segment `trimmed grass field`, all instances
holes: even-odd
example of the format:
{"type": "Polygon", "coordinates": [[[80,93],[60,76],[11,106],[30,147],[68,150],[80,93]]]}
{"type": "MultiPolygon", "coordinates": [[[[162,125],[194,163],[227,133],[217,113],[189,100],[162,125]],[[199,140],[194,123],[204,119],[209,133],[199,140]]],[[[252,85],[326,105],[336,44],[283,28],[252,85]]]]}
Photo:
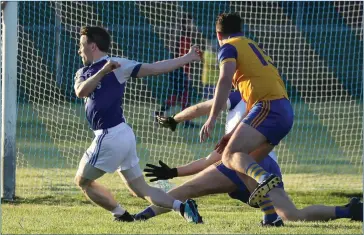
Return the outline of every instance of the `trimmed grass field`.
{"type": "MultiPolygon", "coordinates": [[[[79,104],[62,103],[58,104],[34,104],[20,103],[18,110],[17,141],[17,166],[16,193],[18,197],[16,202],[2,204],[2,233],[7,234],[43,233],[52,234],[90,233],[94,234],[109,233],[131,233],[154,234],[159,233],[188,234],[199,233],[296,234],[358,234],[362,232],[362,224],[344,219],[336,221],[311,223],[305,222],[287,222],[285,228],[259,228],[261,213],[257,210],[231,199],[226,195],[215,195],[201,198],[197,200],[201,214],[204,218],[205,225],[189,225],[175,213],[160,216],[149,221],[128,224],[111,222],[111,214],[89,203],[72,182],[80,158],[92,140],[92,132],[87,129],[82,108],[79,104]]],[[[298,208],[314,204],[337,205],[346,204],[351,196],[362,196],[362,169],[361,156],[363,149],[361,132],[362,108],[358,109],[356,114],[349,121],[336,113],[345,112],[343,104],[326,104],[326,108],[318,109],[318,103],[313,107],[303,103],[294,103],[296,113],[295,126],[290,134],[277,149],[278,156],[284,177],[285,186],[298,208]]],[[[199,144],[198,139],[199,128],[185,129],[181,127],[175,132],[155,127],[151,115],[156,105],[147,103],[127,103],[125,113],[138,138],[138,153],[143,167],[147,162],[156,162],[160,159],[173,166],[206,156],[223,134],[223,120],[217,125],[213,137],[205,144],[199,144]]],[[[133,197],[128,193],[120,179],[115,175],[109,175],[100,180],[114,191],[117,198],[130,212],[135,213],[147,206],[147,202],[133,197]]],[[[202,124],[206,118],[200,118],[195,121],[202,124]]],[[[179,184],[187,179],[179,179],[173,184],[179,184]]]]}
{"type": "MultiPolygon", "coordinates": [[[[200,212],[204,219],[205,224],[199,225],[187,224],[182,217],[173,212],[157,217],[145,222],[125,223],[117,223],[112,221],[112,216],[106,211],[93,205],[74,187],[66,188],[60,182],[52,187],[35,190],[36,185],[28,185],[27,178],[36,178],[40,175],[35,171],[21,171],[23,175],[18,185],[28,186],[25,190],[31,190],[35,194],[26,198],[19,198],[13,203],[6,203],[2,205],[2,233],[7,234],[74,234],[78,233],[87,234],[117,234],[121,233],[142,234],[193,234],[204,233],[225,234],[229,233],[260,234],[360,234],[362,230],[362,224],[358,222],[352,222],[347,219],[327,222],[287,222],[284,228],[263,228],[259,226],[261,215],[260,211],[243,204],[238,201],[230,199],[227,195],[214,195],[197,199],[200,212]]],[[[362,196],[362,192],[343,188],[337,190],[306,191],[294,190],[289,190],[290,195],[299,209],[312,204],[341,205],[346,203],[351,196],[362,196]]],[[[141,210],[149,203],[140,199],[131,196],[125,188],[121,180],[115,175],[108,175],[99,181],[108,185],[115,194],[119,202],[133,214],[141,210]]],[[[284,180],[289,185],[305,175],[285,175],[284,180]]],[[[72,182],[73,172],[65,170],[66,174],[62,178],[62,182],[72,182]]],[[[316,180],[330,184],[326,177],[315,176],[316,180]]],[[[181,182],[173,180],[174,185],[181,182]]],[[[350,176],[347,180],[354,180],[350,176]]],[[[48,180],[53,180],[51,175],[48,180]]],[[[38,179],[39,181],[48,179],[38,179]]]]}

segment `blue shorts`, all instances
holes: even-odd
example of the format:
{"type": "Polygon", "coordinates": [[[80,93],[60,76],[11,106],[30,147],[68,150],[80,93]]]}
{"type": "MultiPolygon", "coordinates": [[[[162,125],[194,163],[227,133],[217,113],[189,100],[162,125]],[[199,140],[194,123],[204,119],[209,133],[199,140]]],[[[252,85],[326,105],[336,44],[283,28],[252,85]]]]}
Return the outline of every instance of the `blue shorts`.
{"type": "Polygon", "coordinates": [[[293,125],[294,115],[292,107],[290,101],[284,98],[282,99],[267,101],[261,101],[255,104],[249,112],[247,116],[243,120],[243,122],[251,126],[263,134],[272,145],[278,145],[281,140],[288,134],[291,129],[293,125]]]}
{"type": "MultiPolygon", "coordinates": [[[[229,195],[231,198],[239,200],[247,204],[250,196],[250,193],[243,181],[241,180],[236,172],[237,171],[232,170],[228,168],[220,161],[219,162],[215,164],[217,169],[228,178],[235,184],[236,184],[238,188],[236,191],[229,193],[229,195]]],[[[270,156],[266,156],[261,162],[257,163],[266,171],[282,178],[282,176],[280,168],[276,161],[274,161],[270,156]]],[[[276,187],[278,188],[284,188],[284,186],[283,182],[276,187]]]]}

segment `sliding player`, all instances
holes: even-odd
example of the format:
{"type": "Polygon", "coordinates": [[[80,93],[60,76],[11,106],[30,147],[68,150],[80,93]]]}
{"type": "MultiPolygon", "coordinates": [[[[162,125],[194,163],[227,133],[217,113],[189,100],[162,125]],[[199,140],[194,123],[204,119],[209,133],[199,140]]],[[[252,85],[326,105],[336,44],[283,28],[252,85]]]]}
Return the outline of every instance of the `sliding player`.
{"type": "MultiPolygon", "coordinates": [[[[183,195],[190,195],[194,197],[202,196],[207,194],[223,192],[228,192],[232,198],[236,198],[246,203],[249,198],[245,196],[249,194],[247,189],[235,172],[225,167],[221,162],[221,155],[215,151],[206,158],[201,159],[182,167],[178,168],[178,173],[175,167],[172,171],[162,162],[160,162],[162,168],[148,164],[152,169],[145,169],[158,178],[150,180],[152,181],[163,178],[167,179],[171,177],[192,175],[201,171],[203,171],[195,177],[197,181],[204,185],[197,190],[193,190],[192,186],[197,186],[195,180],[193,180],[171,191],[172,194],[176,193],[179,197],[183,195]],[[241,185],[240,191],[236,190],[233,181],[241,185]],[[213,184],[207,180],[213,180],[213,184]]],[[[213,100],[209,100],[188,108],[177,114],[173,117],[165,117],[157,116],[159,124],[169,128],[173,131],[176,129],[177,124],[189,120],[208,114],[212,106],[213,100]]],[[[239,92],[231,92],[226,105],[228,110],[226,121],[226,133],[229,133],[235,126],[245,112],[246,103],[242,100],[239,92]]],[[[258,205],[264,214],[262,225],[277,226],[282,226],[283,222],[276,212],[271,202],[267,200],[258,205]]],[[[281,175],[275,153],[271,152],[267,158],[259,164],[265,169],[278,175],[281,175]]],[[[152,209],[147,209],[146,213],[140,213],[136,219],[147,218],[154,214],[152,209]]],[[[156,212],[166,212],[169,210],[161,210],[157,208],[156,212]]],[[[145,175],[150,177],[150,174],[145,175]]]]}
{"type": "MultiPolygon", "coordinates": [[[[219,193],[228,193],[231,197],[247,203],[250,195],[249,190],[253,190],[256,186],[256,182],[249,177],[245,176],[241,178],[233,171],[227,168],[220,161],[221,155],[214,151],[207,158],[203,158],[181,167],[175,168],[170,168],[160,160],[160,166],[156,166],[148,164],[149,167],[145,171],[149,173],[145,176],[153,177],[150,181],[162,180],[197,174],[194,178],[169,192],[173,196],[181,200],[219,193]]],[[[262,225],[269,226],[282,226],[283,224],[281,217],[285,220],[295,221],[299,220],[312,221],[324,221],[342,218],[350,218],[356,221],[363,221],[363,205],[359,198],[353,198],[346,206],[322,206],[320,205],[310,206],[303,209],[297,209],[286,193],[282,185],[272,190],[269,194],[275,208],[276,213],[272,207],[269,212],[265,206],[272,206],[270,202],[263,203],[259,205],[264,213],[262,225]]],[[[192,106],[172,117],[158,117],[159,124],[174,131],[179,123],[209,114],[213,101],[211,100],[205,102],[192,106]]],[[[226,132],[230,131],[240,119],[241,115],[245,112],[246,103],[242,101],[239,92],[232,92],[229,97],[227,104],[228,112],[226,126],[226,132]]],[[[281,177],[280,169],[277,163],[277,158],[274,152],[270,152],[268,156],[262,161],[258,162],[264,169],[281,177]]],[[[152,217],[170,211],[155,206],[151,206],[136,215],[136,219],[148,219],[152,217]]]]}

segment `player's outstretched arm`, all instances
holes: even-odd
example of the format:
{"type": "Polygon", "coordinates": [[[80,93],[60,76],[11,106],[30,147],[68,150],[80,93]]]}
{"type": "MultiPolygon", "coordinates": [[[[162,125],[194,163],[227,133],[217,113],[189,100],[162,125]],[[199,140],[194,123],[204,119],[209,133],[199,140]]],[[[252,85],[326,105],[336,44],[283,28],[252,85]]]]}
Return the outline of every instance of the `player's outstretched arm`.
{"type": "Polygon", "coordinates": [[[191,120],[204,115],[208,115],[211,109],[213,102],[213,100],[207,100],[207,101],[199,103],[195,105],[189,107],[171,117],[158,116],[156,117],[158,122],[160,126],[171,129],[173,132],[176,128],[178,123],[183,122],[189,120],[191,120]]]}
{"type": "MultiPolygon", "coordinates": [[[[160,126],[171,129],[173,131],[175,131],[177,124],[188,120],[192,120],[199,117],[206,115],[210,113],[213,102],[213,100],[212,99],[197,104],[189,107],[171,117],[158,116],[156,117],[160,126]]],[[[225,102],[224,108],[226,108],[226,104],[225,102]]]]}
{"type": "Polygon", "coordinates": [[[215,151],[213,151],[207,157],[199,159],[188,164],[178,167],[177,166],[178,176],[180,177],[192,175],[196,174],[200,172],[208,167],[213,164],[221,160],[221,154],[220,154],[215,151]]]}
{"type": "Polygon", "coordinates": [[[161,161],[159,161],[160,166],[155,165],[151,164],[147,164],[147,168],[144,169],[144,172],[147,172],[146,177],[150,177],[150,183],[159,180],[164,180],[171,179],[176,177],[180,177],[192,175],[196,174],[210,166],[212,164],[220,160],[221,160],[221,155],[214,150],[208,157],[197,160],[190,163],[186,165],[180,166],[176,168],[171,168],[167,165],[161,161]]]}
{"type": "Polygon", "coordinates": [[[213,100],[212,99],[197,104],[189,107],[178,113],[174,115],[174,118],[177,123],[181,122],[194,119],[205,115],[208,115],[210,112],[213,104],[213,100]]]}
{"type": "Polygon", "coordinates": [[[157,62],[150,64],[142,64],[142,65],[136,76],[137,77],[139,78],[152,75],[164,74],[179,68],[191,62],[196,61],[200,61],[202,56],[202,53],[197,46],[192,46],[194,47],[191,47],[188,53],[183,56],[173,59],[166,60],[157,62]]]}

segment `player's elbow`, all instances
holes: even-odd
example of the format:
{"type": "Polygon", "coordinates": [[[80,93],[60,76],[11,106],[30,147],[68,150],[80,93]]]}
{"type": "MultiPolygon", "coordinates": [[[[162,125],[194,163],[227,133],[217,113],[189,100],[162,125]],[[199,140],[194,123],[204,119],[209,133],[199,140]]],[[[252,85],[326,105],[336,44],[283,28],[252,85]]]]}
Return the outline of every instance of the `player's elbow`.
{"type": "Polygon", "coordinates": [[[76,96],[79,98],[83,98],[88,96],[88,93],[84,90],[80,89],[76,89],[75,92],[76,96]]]}
{"type": "Polygon", "coordinates": [[[76,91],[75,92],[76,97],[81,98],[83,98],[82,94],[80,92],[76,91]]]}
{"type": "Polygon", "coordinates": [[[82,98],[85,97],[83,93],[82,92],[78,92],[76,91],[75,93],[78,98],[82,98]]]}

